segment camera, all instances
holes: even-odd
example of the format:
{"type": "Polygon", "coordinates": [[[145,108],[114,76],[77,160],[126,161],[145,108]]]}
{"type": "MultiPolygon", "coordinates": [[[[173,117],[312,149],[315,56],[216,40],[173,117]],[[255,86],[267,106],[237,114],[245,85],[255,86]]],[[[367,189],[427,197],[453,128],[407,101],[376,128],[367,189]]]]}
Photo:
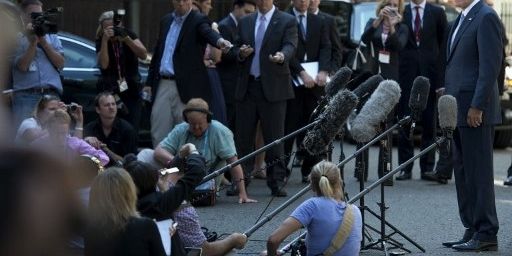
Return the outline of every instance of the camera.
{"type": "Polygon", "coordinates": [[[31,13],[31,20],[33,28],[33,33],[38,36],[41,37],[47,34],[56,34],[58,31],[58,19],[62,13],[63,9],[62,7],[56,7],[58,8],[53,8],[46,11],[42,13],[37,13],[35,12],[31,13]]]}
{"type": "Polygon", "coordinates": [[[67,111],[71,113],[76,111],[78,109],[78,105],[76,103],[73,103],[66,105],[67,111]]]}
{"type": "Polygon", "coordinates": [[[113,19],[113,23],[114,27],[113,28],[114,32],[114,36],[119,37],[126,37],[127,35],[127,34],[125,30],[121,25],[121,23],[126,13],[124,9],[117,9],[119,10],[113,11],[114,14],[113,19]]]}

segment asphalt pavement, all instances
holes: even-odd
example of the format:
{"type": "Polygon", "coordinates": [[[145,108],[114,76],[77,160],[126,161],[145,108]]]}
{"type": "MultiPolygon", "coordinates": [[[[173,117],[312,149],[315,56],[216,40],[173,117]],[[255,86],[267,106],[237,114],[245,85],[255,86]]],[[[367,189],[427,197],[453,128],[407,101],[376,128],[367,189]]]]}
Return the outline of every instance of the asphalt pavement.
{"type": "MultiPolygon", "coordinates": [[[[425,253],[397,233],[392,234],[393,230],[387,226],[386,233],[390,238],[404,244],[404,248],[411,251],[410,255],[471,255],[475,253],[461,253],[442,246],[441,242],[461,238],[464,230],[459,218],[454,180],[445,185],[420,180],[419,161],[415,161],[413,172],[413,179],[408,181],[395,181],[393,187],[385,187],[386,220],[407,237],[425,249],[425,253]]],[[[227,197],[222,190],[215,206],[197,208],[202,225],[219,234],[246,231],[298,191],[302,189],[305,185],[301,183],[301,176],[299,168],[294,168],[290,179],[286,186],[289,196],[285,198],[272,198],[264,180],[253,180],[248,189],[250,197],[257,199],[259,203],[238,205],[236,197],[227,197]]],[[[496,204],[500,228],[498,235],[499,248],[498,252],[483,252],[478,255],[512,255],[512,187],[503,186],[503,180],[506,176],[506,171],[511,162],[512,154],[512,147],[504,150],[494,150],[494,161],[496,204]]],[[[266,246],[266,241],[268,237],[293,210],[303,201],[313,195],[310,191],[252,234],[245,248],[236,253],[240,255],[258,255],[266,246]]],[[[345,175],[346,189],[350,197],[356,195],[359,191],[359,182],[353,177],[354,161],[350,161],[345,167],[345,175]]],[[[379,203],[381,197],[380,188],[378,187],[365,196],[365,205],[372,211],[380,215],[379,203]]],[[[369,177],[365,187],[377,180],[377,165],[378,147],[370,148],[369,177]]],[[[380,230],[381,221],[365,211],[365,223],[376,230],[380,230]]],[[[379,241],[380,234],[366,227],[368,236],[365,240],[365,245],[379,241]]],[[[362,250],[361,255],[385,255],[383,251],[376,249],[362,250]]],[[[355,151],[354,145],[345,143],[344,146],[347,157],[355,151]]],[[[335,142],[334,160],[339,158],[339,142],[335,142]]],[[[397,150],[393,148],[393,169],[397,166],[397,150]]],[[[300,233],[296,233],[288,238],[282,246],[294,238],[300,233]]],[[[395,249],[390,251],[401,252],[395,249]]]]}

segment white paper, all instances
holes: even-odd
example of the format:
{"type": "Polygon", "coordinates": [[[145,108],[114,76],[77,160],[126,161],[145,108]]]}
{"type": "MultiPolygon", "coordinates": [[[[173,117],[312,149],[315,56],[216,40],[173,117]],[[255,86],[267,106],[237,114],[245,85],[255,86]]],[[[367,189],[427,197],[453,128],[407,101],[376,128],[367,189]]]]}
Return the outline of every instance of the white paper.
{"type": "MultiPolygon", "coordinates": [[[[319,63],[317,62],[304,62],[306,63],[301,63],[301,65],[304,69],[304,71],[314,79],[316,79],[317,73],[318,75],[319,63]]],[[[304,83],[300,76],[295,77],[297,78],[292,79],[295,86],[298,87],[302,86],[305,84],[304,83]]],[[[328,78],[327,76],[327,82],[331,81],[330,80],[329,76],[328,78]]]]}
{"type": "Polygon", "coordinates": [[[172,225],[173,224],[173,220],[171,219],[167,219],[169,220],[165,220],[157,222],[156,223],[158,227],[159,233],[160,233],[162,242],[166,255],[170,256],[171,252],[171,239],[169,231],[169,229],[172,225]]]}

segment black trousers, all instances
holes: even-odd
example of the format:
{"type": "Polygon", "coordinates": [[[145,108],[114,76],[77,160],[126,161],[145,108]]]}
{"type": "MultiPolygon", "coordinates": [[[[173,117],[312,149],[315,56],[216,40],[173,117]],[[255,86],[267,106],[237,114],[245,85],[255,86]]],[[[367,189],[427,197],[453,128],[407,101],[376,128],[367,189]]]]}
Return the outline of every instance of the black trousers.
{"type": "MultiPolygon", "coordinates": [[[[318,87],[312,88],[307,88],[303,87],[294,87],[295,98],[287,101],[287,107],[285,125],[285,134],[289,134],[305,126],[310,123],[310,118],[312,113],[317,106],[320,97],[323,89],[318,87]]],[[[295,140],[297,148],[296,156],[302,157],[303,161],[301,168],[302,177],[308,176],[311,172],[311,168],[323,158],[320,156],[313,156],[308,154],[306,150],[302,148],[302,142],[305,136],[306,132],[302,132],[294,138],[284,141],[284,153],[288,156],[285,163],[289,163],[290,155],[295,140]]]]}
{"type": "Polygon", "coordinates": [[[496,236],[499,226],[496,211],[495,200],[493,168],[493,148],[494,126],[482,126],[477,128],[461,127],[457,127],[454,134],[454,145],[453,149],[454,161],[454,171],[458,202],[460,216],[462,223],[470,232],[474,233],[474,238],[484,241],[496,241],[496,236]]]}
{"type": "MultiPolygon", "coordinates": [[[[284,132],[286,109],[286,101],[271,102],[266,99],[263,93],[261,81],[249,80],[248,91],[244,99],[236,103],[236,144],[238,151],[239,157],[243,157],[255,150],[255,137],[258,119],[261,125],[264,143],[268,144],[284,136],[284,132]]],[[[276,191],[282,188],[286,175],[286,168],[283,157],[284,153],[284,148],[282,144],[279,144],[266,151],[265,159],[267,166],[267,184],[272,191],[276,191]]],[[[250,160],[242,164],[246,178],[250,177],[250,172],[254,164],[254,157],[250,160]]]]}

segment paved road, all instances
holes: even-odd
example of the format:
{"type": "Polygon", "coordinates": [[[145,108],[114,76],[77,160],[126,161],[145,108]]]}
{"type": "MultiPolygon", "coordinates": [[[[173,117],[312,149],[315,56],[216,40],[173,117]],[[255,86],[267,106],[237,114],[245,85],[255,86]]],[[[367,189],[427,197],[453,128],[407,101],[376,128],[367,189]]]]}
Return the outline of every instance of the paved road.
{"type": "MultiPolygon", "coordinates": [[[[419,249],[396,234],[391,237],[405,244],[405,248],[412,251],[411,255],[461,255],[451,249],[445,248],[440,244],[444,241],[460,238],[463,230],[457,211],[457,204],[454,181],[452,180],[446,185],[439,185],[435,183],[419,180],[419,166],[416,160],[413,172],[413,180],[407,181],[396,181],[394,186],[385,188],[385,201],[389,208],[386,213],[386,220],[424,248],[427,252],[422,254],[419,249]]],[[[243,232],[252,226],[260,217],[270,212],[287,199],[283,198],[271,198],[263,180],[255,180],[249,188],[250,196],[260,201],[256,204],[238,205],[235,197],[227,197],[223,194],[219,197],[216,206],[197,208],[203,225],[210,229],[219,233],[243,232]]],[[[499,240],[499,251],[492,253],[482,253],[482,255],[512,255],[512,187],[504,187],[502,183],[511,160],[512,148],[504,150],[495,150],[494,158],[496,202],[500,228],[498,236],[499,240]]],[[[313,194],[309,192],[253,234],[245,248],[237,254],[256,255],[265,248],[267,238],[272,232],[291,212],[301,202],[313,194]]],[[[352,161],[346,167],[345,171],[347,191],[351,197],[359,192],[359,184],[353,176],[354,162],[352,161]]],[[[290,180],[286,187],[289,194],[293,194],[304,187],[300,180],[300,173],[299,169],[294,169],[290,180]]],[[[378,187],[366,196],[366,205],[375,212],[380,212],[377,203],[380,199],[380,191],[378,187]]],[[[376,180],[377,148],[373,147],[370,152],[370,173],[367,185],[376,180]]],[[[381,223],[369,213],[365,213],[367,224],[379,229],[381,223]]],[[[382,251],[374,250],[363,251],[361,255],[384,255],[382,251]]],[[[355,151],[355,146],[345,143],[345,152],[348,156],[355,151]]],[[[394,158],[393,167],[397,166],[397,155],[395,147],[393,154],[394,158]]],[[[334,158],[339,157],[339,147],[335,147],[334,158]]],[[[370,232],[374,240],[379,238],[378,233],[370,232]]],[[[290,241],[295,235],[286,240],[290,241]]]]}

